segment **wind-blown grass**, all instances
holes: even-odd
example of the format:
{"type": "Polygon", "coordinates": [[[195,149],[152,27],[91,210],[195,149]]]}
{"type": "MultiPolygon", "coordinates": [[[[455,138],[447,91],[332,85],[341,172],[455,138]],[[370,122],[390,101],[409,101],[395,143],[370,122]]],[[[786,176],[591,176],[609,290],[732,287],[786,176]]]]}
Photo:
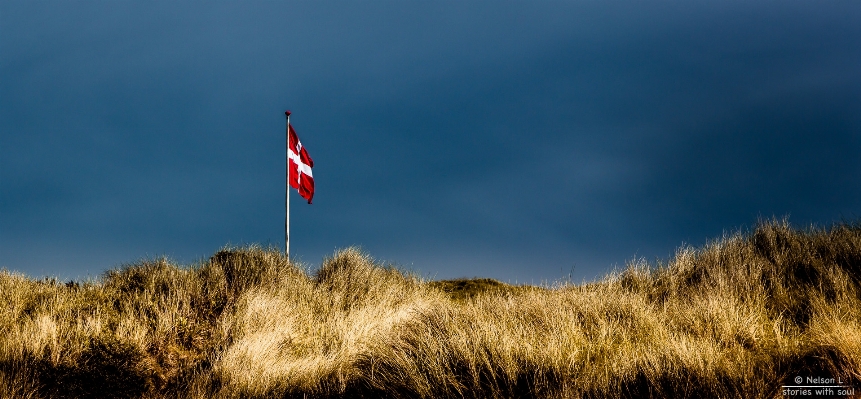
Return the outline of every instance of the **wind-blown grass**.
{"type": "Polygon", "coordinates": [[[778,397],[795,376],[836,378],[861,389],[861,226],[847,223],[824,229],[795,230],[785,221],[762,222],[753,232],[728,235],[699,249],[683,247],[665,264],[637,262],[597,283],[541,287],[513,286],[489,279],[428,281],[380,264],[356,249],[339,250],[314,273],[285,260],[276,250],[255,247],[226,249],[193,267],[178,267],[164,260],[144,261],[107,272],[100,281],[64,284],[51,280],[34,280],[6,271],[0,273],[0,397],[41,398],[92,397],[194,398],[349,397],[460,398],[526,397],[547,398],[642,397],[778,397]]]}

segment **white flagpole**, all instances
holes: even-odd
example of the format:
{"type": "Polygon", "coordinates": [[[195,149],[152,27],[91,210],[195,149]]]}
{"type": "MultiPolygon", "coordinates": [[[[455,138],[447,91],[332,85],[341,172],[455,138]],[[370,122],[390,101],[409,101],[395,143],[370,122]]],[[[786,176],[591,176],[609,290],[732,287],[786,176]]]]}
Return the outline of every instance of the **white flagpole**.
{"type": "Polygon", "coordinates": [[[289,120],[291,113],[289,110],[285,112],[287,119],[286,146],[287,150],[286,155],[286,171],[285,184],[286,182],[285,193],[285,256],[289,262],[289,194],[290,188],[289,175],[290,165],[289,167],[290,160],[289,155],[290,151],[289,136],[289,131],[290,125],[289,120]]]}

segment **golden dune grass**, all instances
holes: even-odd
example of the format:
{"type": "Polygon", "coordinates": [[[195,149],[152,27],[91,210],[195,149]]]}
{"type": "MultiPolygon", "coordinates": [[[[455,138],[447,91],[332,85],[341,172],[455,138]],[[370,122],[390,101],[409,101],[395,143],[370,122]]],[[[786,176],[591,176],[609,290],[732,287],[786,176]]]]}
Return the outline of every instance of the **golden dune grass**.
{"type": "Polygon", "coordinates": [[[4,271],[0,277],[0,397],[44,398],[65,397],[193,397],[200,398],[341,397],[468,398],[719,397],[781,397],[781,385],[790,384],[795,375],[833,377],[861,388],[861,227],[852,224],[802,231],[792,229],[785,220],[761,223],[752,233],[728,235],[700,249],[684,247],[666,265],[637,262],[599,282],[581,285],[561,284],[545,287],[512,286],[491,280],[427,281],[379,263],[354,248],[337,252],[315,272],[287,262],[277,251],[255,247],[223,250],[201,264],[182,269],[163,260],[141,262],[106,273],[100,281],[63,284],[48,280],[34,280],[4,271]]]}

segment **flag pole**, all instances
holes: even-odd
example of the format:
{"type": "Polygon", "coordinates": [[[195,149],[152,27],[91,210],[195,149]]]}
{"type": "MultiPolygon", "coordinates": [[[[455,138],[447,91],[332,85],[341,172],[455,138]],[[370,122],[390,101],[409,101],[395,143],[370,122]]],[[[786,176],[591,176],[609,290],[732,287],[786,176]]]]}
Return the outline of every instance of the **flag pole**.
{"type": "Polygon", "coordinates": [[[290,161],[289,156],[290,150],[289,135],[290,123],[289,121],[291,113],[288,109],[285,113],[287,120],[286,143],[286,160],[285,191],[285,257],[289,262],[289,197],[290,185],[289,178],[290,161]]]}

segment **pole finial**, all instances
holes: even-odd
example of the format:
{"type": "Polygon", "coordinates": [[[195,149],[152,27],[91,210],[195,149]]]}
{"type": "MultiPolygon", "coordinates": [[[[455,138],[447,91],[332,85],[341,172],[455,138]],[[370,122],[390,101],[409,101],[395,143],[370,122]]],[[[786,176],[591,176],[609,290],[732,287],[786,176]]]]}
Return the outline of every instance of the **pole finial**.
{"type": "Polygon", "coordinates": [[[289,117],[291,115],[291,111],[290,110],[286,110],[288,111],[285,111],[285,115],[289,117]]]}

